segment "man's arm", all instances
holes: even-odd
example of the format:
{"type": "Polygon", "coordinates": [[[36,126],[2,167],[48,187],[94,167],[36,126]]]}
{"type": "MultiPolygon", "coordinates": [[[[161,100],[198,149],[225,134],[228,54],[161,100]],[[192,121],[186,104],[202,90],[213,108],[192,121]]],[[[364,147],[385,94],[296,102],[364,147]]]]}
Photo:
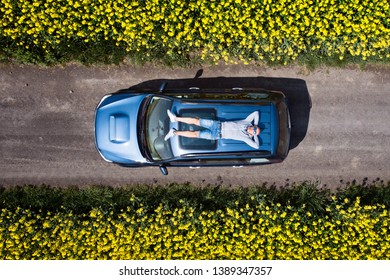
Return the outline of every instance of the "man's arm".
{"type": "Polygon", "coordinates": [[[259,147],[259,143],[258,138],[257,136],[253,137],[255,138],[255,141],[254,141],[250,138],[245,138],[245,140],[244,140],[246,144],[247,144],[253,148],[258,149],[259,147]]]}
{"type": "Polygon", "coordinates": [[[259,138],[257,135],[253,137],[256,145],[258,147],[255,149],[258,149],[260,145],[259,144],[259,138]]]}
{"type": "Polygon", "coordinates": [[[260,112],[256,111],[252,113],[245,119],[245,122],[252,123],[253,120],[254,124],[254,125],[258,125],[259,119],[259,113],[260,112]]]}

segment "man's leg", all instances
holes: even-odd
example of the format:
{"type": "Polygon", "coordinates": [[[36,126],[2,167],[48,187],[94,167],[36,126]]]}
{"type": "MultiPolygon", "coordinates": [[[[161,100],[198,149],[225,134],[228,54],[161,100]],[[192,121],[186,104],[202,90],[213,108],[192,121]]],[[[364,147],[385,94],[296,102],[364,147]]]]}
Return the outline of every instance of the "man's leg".
{"type": "Polygon", "coordinates": [[[187,117],[179,117],[174,114],[168,109],[167,112],[169,118],[171,122],[182,122],[182,123],[198,125],[198,127],[200,123],[200,119],[199,118],[187,117]]]}
{"type": "Polygon", "coordinates": [[[199,118],[187,117],[176,117],[176,121],[188,124],[193,124],[199,126],[200,124],[200,120],[199,118]]]}
{"type": "Polygon", "coordinates": [[[198,138],[199,136],[199,131],[175,131],[174,134],[178,136],[181,136],[191,138],[198,138]]]}
{"type": "Polygon", "coordinates": [[[199,131],[177,131],[173,129],[170,129],[170,130],[167,134],[164,139],[166,141],[170,138],[174,136],[181,136],[191,138],[198,138],[199,136],[199,131]]]}
{"type": "Polygon", "coordinates": [[[206,128],[206,129],[199,131],[177,131],[173,129],[171,129],[165,137],[165,141],[172,137],[176,135],[191,138],[199,138],[203,139],[212,140],[219,139],[220,137],[220,131],[217,131],[217,129],[220,124],[220,122],[212,120],[202,119],[187,117],[176,117],[176,121],[185,123],[190,124],[192,124],[206,128]]]}

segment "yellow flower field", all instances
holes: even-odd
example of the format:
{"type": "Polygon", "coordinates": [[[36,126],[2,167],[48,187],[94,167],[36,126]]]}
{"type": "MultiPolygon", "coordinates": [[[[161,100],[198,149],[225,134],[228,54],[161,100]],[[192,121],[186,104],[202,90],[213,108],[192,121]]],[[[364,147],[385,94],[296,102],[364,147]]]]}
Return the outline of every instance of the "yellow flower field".
{"type": "Polygon", "coordinates": [[[381,205],[361,206],[359,199],[350,203],[347,199],[338,202],[334,197],[334,203],[329,205],[324,215],[314,215],[303,206],[297,210],[278,204],[266,204],[242,205],[236,203],[237,208],[212,211],[201,211],[182,202],[181,207],[173,209],[161,204],[151,213],[147,213],[142,204],[133,209],[129,207],[119,214],[107,213],[94,209],[87,214],[76,215],[62,209],[59,213],[42,212],[36,213],[18,208],[14,211],[3,209],[0,215],[0,259],[230,259],[285,259],[390,259],[390,217],[387,209],[381,205]]]}
{"type": "Polygon", "coordinates": [[[256,0],[146,0],[140,1],[116,0],[1,0],[0,9],[0,37],[10,40],[18,47],[50,52],[55,51],[61,46],[77,43],[82,44],[113,42],[129,52],[141,53],[146,57],[155,55],[176,56],[198,56],[204,61],[273,61],[287,62],[296,60],[299,55],[310,53],[322,56],[336,56],[342,61],[345,56],[358,57],[364,60],[371,57],[382,59],[390,59],[390,5],[388,0],[256,0]]]}

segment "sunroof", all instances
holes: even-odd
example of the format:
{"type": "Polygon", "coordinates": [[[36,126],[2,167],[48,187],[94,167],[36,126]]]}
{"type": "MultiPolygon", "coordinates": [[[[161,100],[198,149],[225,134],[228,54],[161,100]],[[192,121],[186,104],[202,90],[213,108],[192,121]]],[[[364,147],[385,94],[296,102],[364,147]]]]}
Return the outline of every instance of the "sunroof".
{"type": "MultiPolygon", "coordinates": [[[[179,137],[179,144],[182,149],[195,150],[215,150],[217,147],[217,140],[211,140],[195,138],[179,137]]],[[[183,117],[195,117],[209,119],[216,119],[216,113],[215,109],[211,108],[198,108],[196,109],[183,109],[179,111],[179,115],[183,117]]],[[[183,123],[179,123],[179,130],[188,131],[196,131],[204,129],[195,125],[191,125],[183,123]]]]}

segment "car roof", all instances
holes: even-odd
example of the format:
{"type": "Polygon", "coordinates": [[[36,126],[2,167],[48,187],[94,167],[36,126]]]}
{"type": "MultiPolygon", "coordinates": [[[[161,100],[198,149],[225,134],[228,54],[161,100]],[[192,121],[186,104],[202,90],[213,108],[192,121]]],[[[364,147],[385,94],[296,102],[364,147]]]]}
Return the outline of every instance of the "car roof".
{"type": "MultiPolygon", "coordinates": [[[[275,105],[271,102],[227,102],[205,101],[201,102],[181,101],[173,102],[172,112],[180,116],[205,118],[223,121],[233,121],[242,120],[255,111],[259,111],[259,126],[261,130],[259,137],[260,149],[255,149],[251,147],[244,142],[230,139],[208,140],[192,138],[178,137],[171,138],[171,146],[174,156],[179,157],[190,154],[190,155],[217,153],[215,154],[238,152],[252,152],[261,151],[261,153],[267,152],[272,155],[275,153],[277,147],[278,133],[277,125],[278,119],[275,105]]],[[[170,123],[171,128],[179,130],[198,130],[202,128],[190,125],[179,123],[170,123]]]]}

